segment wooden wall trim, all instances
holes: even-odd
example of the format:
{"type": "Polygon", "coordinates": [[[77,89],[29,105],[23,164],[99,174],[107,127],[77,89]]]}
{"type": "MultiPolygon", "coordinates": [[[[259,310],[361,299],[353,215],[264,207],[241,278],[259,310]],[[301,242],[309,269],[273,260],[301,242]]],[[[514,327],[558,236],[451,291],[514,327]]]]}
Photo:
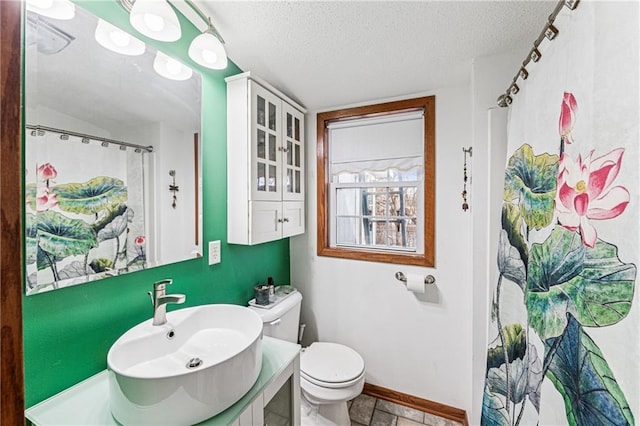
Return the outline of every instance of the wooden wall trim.
{"type": "Polygon", "coordinates": [[[21,169],[21,133],[22,129],[21,110],[21,1],[0,1],[0,91],[1,96],[0,105],[0,267],[0,350],[1,354],[0,375],[0,423],[10,425],[24,424],[24,395],[22,317],[22,226],[21,215],[23,203],[21,169]]]}
{"type": "Polygon", "coordinates": [[[375,385],[365,383],[364,388],[362,393],[381,399],[401,405],[416,409],[425,412],[461,423],[465,426],[469,426],[466,411],[461,409],[417,397],[375,385]]]}

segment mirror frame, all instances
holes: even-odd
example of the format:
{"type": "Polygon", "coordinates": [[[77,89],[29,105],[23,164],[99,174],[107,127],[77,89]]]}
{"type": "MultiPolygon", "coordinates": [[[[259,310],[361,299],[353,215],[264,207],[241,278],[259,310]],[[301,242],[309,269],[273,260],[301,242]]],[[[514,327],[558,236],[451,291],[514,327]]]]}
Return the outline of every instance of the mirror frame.
{"type": "Polygon", "coordinates": [[[0,95],[0,136],[2,151],[0,158],[0,182],[5,190],[0,192],[0,270],[0,326],[3,331],[0,335],[0,345],[2,349],[0,371],[0,418],[10,424],[24,424],[24,382],[22,321],[23,273],[22,259],[23,247],[23,231],[21,214],[23,207],[24,193],[22,185],[22,118],[21,114],[22,42],[21,28],[23,15],[22,2],[12,1],[0,1],[0,78],[1,84],[0,95]]]}

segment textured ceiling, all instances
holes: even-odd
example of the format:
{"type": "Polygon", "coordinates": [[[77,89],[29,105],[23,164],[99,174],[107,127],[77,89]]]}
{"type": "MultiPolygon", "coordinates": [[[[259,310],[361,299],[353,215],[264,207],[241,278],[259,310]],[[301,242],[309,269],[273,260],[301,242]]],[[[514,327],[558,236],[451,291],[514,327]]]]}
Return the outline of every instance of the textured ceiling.
{"type": "Polygon", "coordinates": [[[556,1],[329,1],[306,1],[284,2],[260,1],[218,1],[196,0],[197,4],[208,14],[224,38],[229,56],[241,69],[254,72],[310,109],[320,109],[426,91],[441,87],[469,83],[472,58],[520,49],[524,58],[556,5],[556,1]]]}

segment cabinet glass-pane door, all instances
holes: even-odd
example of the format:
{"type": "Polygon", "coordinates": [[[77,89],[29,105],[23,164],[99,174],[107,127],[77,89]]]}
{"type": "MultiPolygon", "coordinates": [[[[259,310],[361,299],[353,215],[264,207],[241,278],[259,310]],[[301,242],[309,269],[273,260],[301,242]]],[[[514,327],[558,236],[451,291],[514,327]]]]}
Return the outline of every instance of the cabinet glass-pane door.
{"type": "Polygon", "coordinates": [[[286,130],[283,142],[283,151],[284,149],[282,174],[283,184],[283,200],[296,201],[304,200],[304,185],[301,179],[304,179],[303,152],[304,147],[303,134],[303,114],[293,108],[287,104],[283,102],[283,111],[284,115],[283,124],[286,130]]]}
{"type": "Polygon", "coordinates": [[[279,147],[281,135],[281,123],[278,119],[282,102],[272,94],[257,84],[251,83],[251,104],[252,150],[252,200],[281,200],[281,157],[279,147]]]}

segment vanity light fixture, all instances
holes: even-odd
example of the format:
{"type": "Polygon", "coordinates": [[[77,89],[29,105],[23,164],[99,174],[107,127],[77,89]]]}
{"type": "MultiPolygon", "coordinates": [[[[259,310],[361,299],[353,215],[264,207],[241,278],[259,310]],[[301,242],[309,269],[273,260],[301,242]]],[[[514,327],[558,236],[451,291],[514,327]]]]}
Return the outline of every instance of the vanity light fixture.
{"type": "Polygon", "coordinates": [[[126,151],[127,147],[124,145],[120,145],[119,148],[119,150],[124,151],[126,151]]]}
{"type": "Polygon", "coordinates": [[[87,137],[83,137],[81,140],[82,143],[84,144],[88,144],[90,143],[90,139],[87,137]]]}
{"type": "Polygon", "coordinates": [[[94,35],[97,42],[102,46],[111,51],[122,54],[132,56],[137,56],[143,54],[145,51],[145,44],[141,41],[102,19],[98,19],[98,23],[94,35]]]}
{"type": "Polygon", "coordinates": [[[181,81],[189,79],[192,75],[192,70],[178,61],[159,51],[158,51],[154,60],[153,66],[155,71],[160,75],[168,79],[181,81]]]}
{"type": "Polygon", "coordinates": [[[218,70],[226,68],[228,62],[226,52],[223,45],[224,41],[211,22],[210,18],[207,18],[208,22],[208,27],[203,33],[194,38],[189,47],[188,54],[195,62],[204,67],[218,70]]]}
{"type": "Polygon", "coordinates": [[[60,140],[69,140],[69,135],[65,134],[62,134],[59,136],[60,140]]]}
{"type": "Polygon", "coordinates": [[[514,95],[518,93],[519,91],[520,90],[518,85],[514,82],[510,87],[509,89],[509,93],[512,95],[514,95]]]}
{"type": "Polygon", "coordinates": [[[26,7],[27,11],[31,11],[50,18],[61,20],[69,20],[74,18],[75,14],[75,5],[69,0],[26,0],[26,7]]]}
{"type": "Polygon", "coordinates": [[[103,141],[102,143],[101,141],[101,146],[106,148],[107,147],[109,146],[109,142],[105,141],[103,141]]]}
{"type": "Polygon", "coordinates": [[[159,41],[170,42],[179,40],[182,34],[178,16],[166,0],[135,0],[130,10],[130,22],[133,27],[142,34],[148,37],[159,41]]]}
{"type": "MultiPolygon", "coordinates": [[[[118,0],[122,7],[130,12],[130,21],[133,27],[146,36],[161,41],[177,41],[181,36],[181,30],[178,18],[168,0],[118,0]],[[170,36],[165,33],[171,32],[170,36]]],[[[180,0],[190,7],[198,17],[204,21],[207,27],[202,33],[194,38],[190,44],[188,54],[193,61],[204,67],[216,70],[225,69],[228,63],[227,55],[224,47],[224,40],[211,21],[191,0],[180,0]]]]}

